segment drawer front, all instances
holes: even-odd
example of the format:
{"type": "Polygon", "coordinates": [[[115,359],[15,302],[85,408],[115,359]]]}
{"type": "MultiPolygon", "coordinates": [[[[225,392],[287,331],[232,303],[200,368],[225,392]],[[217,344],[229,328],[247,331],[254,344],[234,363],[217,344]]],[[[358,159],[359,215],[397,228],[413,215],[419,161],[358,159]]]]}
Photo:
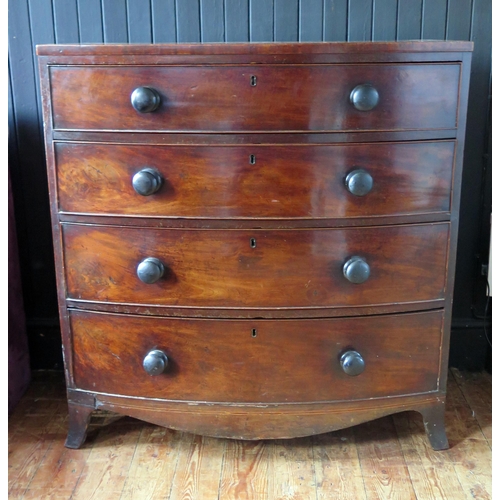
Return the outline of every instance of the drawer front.
{"type": "Polygon", "coordinates": [[[115,315],[72,311],[71,318],[75,383],[78,388],[92,391],[175,400],[219,402],[301,402],[349,400],[436,391],[443,315],[441,311],[399,315],[342,319],[253,321],[209,320],[192,320],[115,315]],[[148,375],[143,368],[143,360],[152,350],[161,350],[169,360],[164,372],[155,376],[148,375]],[[340,363],[343,354],[348,350],[357,352],[364,362],[364,371],[357,375],[346,375],[340,363]]]}
{"type": "Polygon", "coordinates": [[[317,230],[210,230],[150,229],[63,224],[63,235],[68,293],[69,298],[109,302],[174,306],[237,308],[253,307],[274,308],[334,307],[412,302],[444,298],[449,223],[436,224],[317,230]],[[158,280],[147,285],[137,277],[139,263],[142,271],[158,280]],[[345,277],[344,272],[366,278],[363,283],[353,283],[345,277]],[[149,258],[159,259],[152,263],[149,258]],[[163,276],[159,277],[163,265],[163,276]]]}
{"type": "Polygon", "coordinates": [[[203,131],[226,132],[251,131],[307,131],[449,129],[456,127],[460,64],[403,64],[239,66],[90,67],[54,66],[50,68],[53,125],[55,129],[86,130],[203,131]],[[137,112],[131,105],[131,94],[139,87],[155,88],[160,100],[159,107],[151,112],[137,112]],[[351,102],[351,94],[356,86],[368,84],[378,92],[378,104],[369,111],[356,109],[351,102]]]}
{"type": "Polygon", "coordinates": [[[232,218],[334,218],[413,214],[449,211],[455,141],[437,142],[335,145],[315,146],[311,145],[204,147],[55,143],[58,180],[59,207],[62,212],[149,216],[232,218]],[[138,194],[131,183],[135,175],[148,179],[151,174],[144,169],[155,169],[163,180],[157,191],[147,195],[138,194]],[[345,181],[348,174],[368,177],[372,182],[371,191],[355,195],[348,190],[345,181]]]}

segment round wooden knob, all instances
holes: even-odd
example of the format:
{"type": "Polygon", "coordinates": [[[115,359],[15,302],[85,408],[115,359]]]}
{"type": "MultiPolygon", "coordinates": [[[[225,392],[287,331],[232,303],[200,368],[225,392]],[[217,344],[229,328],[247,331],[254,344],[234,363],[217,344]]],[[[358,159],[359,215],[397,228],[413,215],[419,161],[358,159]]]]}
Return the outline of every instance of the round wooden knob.
{"type": "Polygon", "coordinates": [[[369,278],[370,274],[370,268],[367,262],[362,258],[358,256],[353,256],[345,262],[343,268],[343,272],[346,279],[352,283],[357,284],[363,283],[369,278]]]}
{"type": "Polygon", "coordinates": [[[362,84],[356,86],[352,91],[350,95],[350,100],[354,107],[358,110],[363,111],[367,111],[371,110],[376,107],[379,101],[379,96],[378,92],[372,85],[368,84],[362,84]]]}
{"type": "Polygon", "coordinates": [[[366,170],[362,169],[355,169],[348,174],[345,179],[345,184],[348,191],[352,194],[356,196],[364,196],[370,192],[373,186],[373,178],[366,170]]]}
{"type": "Polygon", "coordinates": [[[342,354],[340,360],[340,364],[343,370],[347,375],[352,376],[356,376],[360,374],[364,371],[365,367],[365,363],[363,358],[359,352],[353,350],[349,350],[342,354]]]}
{"type": "Polygon", "coordinates": [[[138,87],[132,92],[131,97],[131,103],[135,110],[141,113],[147,113],[155,111],[159,107],[161,100],[159,93],[155,89],[148,87],[138,87]]]}
{"type": "Polygon", "coordinates": [[[152,257],[148,257],[139,263],[137,267],[137,275],[141,281],[147,284],[152,284],[156,282],[163,276],[165,269],[164,265],[159,259],[152,257]]]}
{"type": "Polygon", "coordinates": [[[143,361],[143,367],[146,372],[151,376],[155,376],[159,375],[164,372],[168,365],[168,359],[166,355],[160,350],[151,350],[145,357],[143,361]]]}
{"type": "Polygon", "coordinates": [[[153,194],[159,190],[162,184],[163,180],[161,174],[157,171],[151,168],[144,168],[135,174],[132,179],[132,185],[135,191],[139,194],[143,196],[148,196],[153,194]]]}

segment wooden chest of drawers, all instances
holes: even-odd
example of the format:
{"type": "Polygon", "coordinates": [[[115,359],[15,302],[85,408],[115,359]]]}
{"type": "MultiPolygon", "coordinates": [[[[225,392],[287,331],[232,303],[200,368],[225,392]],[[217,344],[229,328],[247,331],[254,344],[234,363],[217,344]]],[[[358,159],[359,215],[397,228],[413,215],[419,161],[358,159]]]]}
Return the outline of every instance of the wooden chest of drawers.
{"type": "Polygon", "coordinates": [[[436,450],[448,447],[444,426],[444,407],[466,109],[472,45],[467,42],[406,42],[398,43],[345,43],[115,46],[38,46],[43,102],[54,242],[70,419],[67,447],[82,445],[93,409],[111,410],[176,429],[215,436],[246,439],[286,438],[327,432],[403,410],[421,411],[431,444],[436,450]]]}

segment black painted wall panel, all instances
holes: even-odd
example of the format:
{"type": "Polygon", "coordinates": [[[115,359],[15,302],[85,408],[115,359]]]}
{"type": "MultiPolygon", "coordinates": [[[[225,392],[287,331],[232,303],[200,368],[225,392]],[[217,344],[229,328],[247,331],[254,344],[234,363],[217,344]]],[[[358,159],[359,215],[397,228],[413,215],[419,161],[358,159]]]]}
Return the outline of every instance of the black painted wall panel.
{"type": "Polygon", "coordinates": [[[323,30],[324,35],[323,37],[324,41],[340,41],[342,42],[347,41],[348,7],[348,0],[324,0],[324,12],[323,19],[324,17],[323,30]]]}
{"type": "MultiPolygon", "coordinates": [[[[14,109],[11,76],[12,74],[9,63],[8,86],[8,157],[10,182],[21,187],[22,183],[21,172],[20,168],[10,168],[19,166],[19,161],[17,137],[16,133],[17,129],[14,109]]],[[[26,219],[25,210],[26,206],[22,197],[18,196],[13,198],[14,204],[14,210],[17,226],[21,228],[26,228],[26,219]]],[[[24,295],[28,292],[27,283],[31,280],[26,266],[21,269],[21,278],[25,287],[24,295]]],[[[20,255],[20,261],[29,262],[28,245],[19,246],[18,251],[20,255]]],[[[23,235],[25,241],[27,235],[23,235]]]]}
{"type": "Polygon", "coordinates": [[[421,38],[421,34],[422,4],[422,0],[399,0],[397,31],[397,40],[416,40],[421,38]]]}
{"type": "Polygon", "coordinates": [[[127,13],[128,39],[129,43],[152,43],[151,5],[150,0],[127,0],[127,13]]]}
{"type": "MultiPolygon", "coordinates": [[[[9,131],[8,140],[8,151],[9,165],[17,165],[19,161],[18,157],[17,136],[15,132],[16,128],[13,101],[11,79],[11,73],[9,67],[8,88],[8,127],[9,131]]],[[[14,170],[16,175],[20,170],[14,170]]],[[[23,207],[20,203],[18,206],[23,207]]]]}
{"type": "Polygon", "coordinates": [[[105,43],[128,43],[127,15],[126,0],[101,0],[102,4],[102,14],[104,37],[105,43]]]}
{"type": "Polygon", "coordinates": [[[222,42],[225,40],[224,21],[224,0],[200,0],[201,12],[201,42],[222,42]]]}
{"type": "MultiPolygon", "coordinates": [[[[485,293],[483,288],[478,298],[482,299],[479,304],[475,304],[474,295],[474,286],[480,278],[480,263],[486,263],[488,256],[479,252],[482,224],[481,201],[484,172],[487,162],[486,157],[489,128],[487,119],[490,102],[491,53],[492,49],[491,4],[488,0],[474,0],[474,9],[471,39],[475,45],[472,63],[468,112],[468,122],[465,145],[460,216],[454,302],[454,317],[466,317],[471,314],[472,307],[484,310],[485,293]],[[476,253],[480,253],[480,259],[475,258],[476,253]]],[[[482,238],[489,238],[489,230],[482,233],[482,238]]]]}
{"type": "MultiPolygon", "coordinates": [[[[486,148],[488,132],[489,86],[491,71],[491,0],[18,0],[9,6],[9,163],[14,194],[26,311],[32,330],[57,331],[58,322],[49,212],[37,63],[34,48],[37,43],[151,43],[249,41],[336,41],[416,39],[472,39],[475,43],[472,65],[471,88],[465,149],[464,173],[454,307],[454,320],[468,322],[474,310],[484,308],[484,279],[480,275],[480,267],[487,257],[483,252],[490,229],[483,222],[489,218],[483,200],[492,198],[485,195],[485,163],[483,155],[486,148]]],[[[44,345],[39,337],[35,345],[44,345]]]]}
{"type": "Polygon", "coordinates": [[[250,36],[249,41],[254,42],[274,41],[274,0],[249,0],[249,34],[250,36]]]}
{"type": "Polygon", "coordinates": [[[372,41],[372,17],[373,7],[372,0],[349,0],[348,9],[348,41],[372,41]]]}
{"type": "MultiPolygon", "coordinates": [[[[46,13],[52,8],[51,0],[29,0],[28,7],[31,36],[31,43],[34,47],[37,44],[48,44],[55,43],[55,29],[53,16],[47,18],[46,13]],[[46,18],[46,22],[40,23],[37,19],[46,18]]],[[[36,97],[38,113],[39,129],[41,132],[43,125],[43,116],[40,99],[38,97],[40,94],[40,87],[38,65],[37,57],[35,52],[31,50],[32,54],[34,73],[36,97]]],[[[73,26],[74,31],[77,35],[78,30],[73,26]]]]}
{"type": "Polygon", "coordinates": [[[274,41],[281,42],[294,42],[298,41],[298,28],[299,22],[298,17],[299,11],[298,0],[274,0],[274,41]]]}
{"type": "Polygon", "coordinates": [[[446,21],[448,0],[424,0],[423,7],[423,20],[422,39],[429,39],[444,40],[446,33],[446,21]]]}
{"type": "Polygon", "coordinates": [[[321,41],[323,38],[323,0],[311,0],[309,1],[299,0],[299,41],[305,42],[314,41],[321,41]]]}
{"type": "Polygon", "coordinates": [[[226,34],[225,41],[230,42],[249,42],[249,0],[225,0],[225,30],[226,34]]]}
{"type": "Polygon", "coordinates": [[[396,40],[398,8],[398,0],[374,0],[373,3],[374,8],[373,11],[373,41],[389,41],[396,40]]]}
{"type": "MultiPolygon", "coordinates": [[[[62,44],[65,43],[79,43],[78,17],[77,14],[77,5],[76,0],[53,0],[53,6],[54,22],[56,43],[62,44]]],[[[37,23],[36,17],[33,23],[37,23]]]]}
{"type": "Polygon", "coordinates": [[[448,12],[446,38],[448,40],[469,40],[471,28],[472,0],[454,0],[448,2],[448,12]]]}
{"type": "Polygon", "coordinates": [[[176,25],[176,13],[175,0],[151,0],[152,6],[152,29],[153,43],[175,43],[177,40],[176,25]]]}
{"type": "Polygon", "coordinates": [[[27,299],[26,312],[28,317],[45,317],[49,312],[57,318],[57,313],[52,243],[48,238],[51,231],[50,216],[48,209],[48,192],[41,124],[39,98],[35,81],[35,73],[32,33],[30,29],[30,14],[27,2],[20,2],[15,9],[9,9],[9,68],[11,72],[12,96],[12,109],[15,115],[15,129],[8,132],[16,134],[18,163],[9,166],[12,176],[16,213],[22,217],[22,225],[18,224],[18,233],[19,245],[22,249],[21,258],[26,259],[22,264],[23,289],[27,299]],[[23,204],[24,210],[18,210],[19,203],[23,204]]]}
{"type": "MultiPolygon", "coordinates": [[[[103,43],[104,39],[103,29],[101,0],[77,0],[78,10],[78,19],[79,25],[80,43],[103,43]]],[[[34,0],[36,4],[38,0],[34,0]]]]}
{"type": "MultiPolygon", "coordinates": [[[[51,43],[55,43],[55,34],[54,19],[52,15],[48,16],[47,13],[50,13],[52,9],[52,0],[29,0],[28,2],[29,22],[30,20],[29,26],[31,34],[32,44],[51,43]],[[43,22],[39,22],[42,18],[43,22]]],[[[77,37],[78,36],[79,30],[72,26],[77,37]]],[[[33,50],[33,60],[36,61],[36,55],[33,50]]],[[[10,15],[15,15],[15,12],[10,12],[10,15]]]]}
{"type": "Polygon", "coordinates": [[[177,42],[201,42],[200,23],[200,4],[199,0],[176,0],[177,39],[177,42]]]}

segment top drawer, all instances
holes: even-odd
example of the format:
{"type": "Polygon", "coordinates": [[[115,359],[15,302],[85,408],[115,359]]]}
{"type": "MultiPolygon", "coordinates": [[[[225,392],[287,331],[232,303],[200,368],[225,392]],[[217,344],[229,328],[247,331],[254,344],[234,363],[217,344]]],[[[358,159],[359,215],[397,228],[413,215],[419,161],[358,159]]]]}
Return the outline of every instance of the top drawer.
{"type": "Polygon", "coordinates": [[[257,66],[131,66],[122,67],[52,66],[50,70],[53,122],[53,128],[61,130],[176,131],[224,132],[293,131],[385,131],[431,129],[451,129],[456,127],[460,71],[460,64],[418,64],[261,65],[257,66]],[[160,98],[158,106],[153,112],[138,112],[131,104],[131,94],[139,87],[154,88],[160,98]],[[375,105],[372,109],[358,110],[351,101],[355,88],[362,107],[375,105]]]}

